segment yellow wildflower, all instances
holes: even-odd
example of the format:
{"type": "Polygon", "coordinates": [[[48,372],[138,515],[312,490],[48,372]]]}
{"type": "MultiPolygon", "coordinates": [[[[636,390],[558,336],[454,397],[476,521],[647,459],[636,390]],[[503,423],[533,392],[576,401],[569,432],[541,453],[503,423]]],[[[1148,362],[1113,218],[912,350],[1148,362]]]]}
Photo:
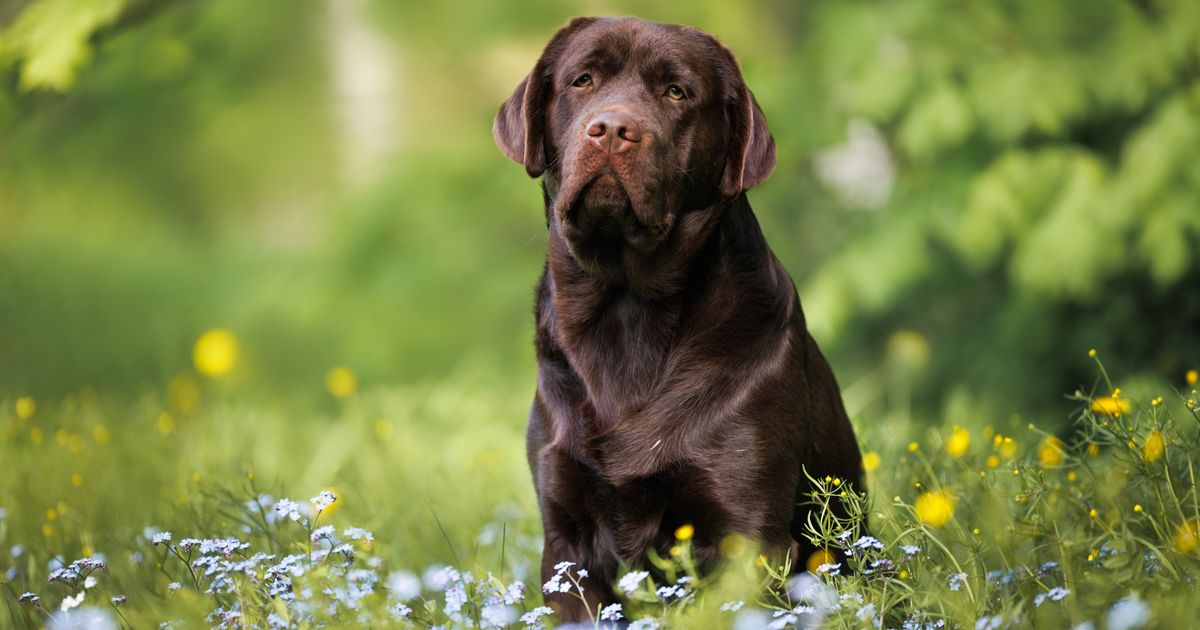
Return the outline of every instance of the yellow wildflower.
{"type": "Polygon", "coordinates": [[[71,478],[71,482],[73,486],[80,487],[83,485],[83,479],[82,475],[76,472],[72,474],[71,478]]]}
{"type": "Polygon", "coordinates": [[[1087,454],[1090,456],[1095,456],[1099,454],[1100,448],[1098,444],[1094,443],[1089,443],[1087,447],[1087,454]]]}
{"type": "Polygon", "coordinates": [[[955,508],[955,498],[946,492],[938,490],[926,492],[917,497],[914,507],[914,512],[918,520],[934,527],[940,528],[946,525],[952,518],[955,508]]]}
{"type": "Polygon", "coordinates": [[[1150,462],[1155,461],[1162,457],[1165,444],[1161,433],[1157,430],[1152,430],[1147,437],[1142,449],[1143,457],[1145,461],[1150,462]]]}
{"type": "Polygon", "coordinates": [[[1093,348],[1088,351],[1088,356],[1091,358],[1095,358],[1097,355],[1097,350],[1093,348]]]}
{"type": "Polygon", "coordinates": [[[946,450],[952,456],[959,457],[966,453],[969,447],[971,439],[968,431],[956,425],[952,431],[951,435],[946,443],[946,450]]]}
{"type": "Polygon", "coordinates": [[[1017,443],[1013,438],[1005,436],[1002,441],[1000,452],[1003,457],[1010,458],[1015,457],[1017,450],[1017,443]]]}
{"type": "Polygon", "coordinates": [[[1127,401],[1118,397],[1119,389],[1111,396],[1103,396],[1093,399],[1091,409],[1093,412],[1100,413],[1111,416],[1118,416],[1124,413],[1128,413],[1131,408],[1131,404],[1127,401]]]}
{"type": "Polygon", "coordinates": [[[1195,519],[1190,519],[1181,524],[1176,532],[1175,539],[1175,547],[1181,553],[1189,553],[1195,548],[1200,540],[1200,529],[1195,519]]]}
{"type": "Polygon", "coordinates": [[[1065,453],[1063,444],[1060,439],[1052,435],[1046,437],[1042,442],[1038,450],[1038,455],[1039,461],[1043,468],[1054,468],[1060,466],[1063,462],[1065,453]]]}
{"type": "Polygon", "coordinates": [[[986,466],[991,469],[997,468],[1000,462],[999,458],[994,455],[990,455],[986,460],[986,466]]]}
{"type": "Polygon", "coordinates": [[[1098,514],[1098,512],[1096,508],[1091,508],[1088,513],[1090,518],[1097,518],[1098,514]]]}
{"type": "Polygon", "coordinates": [[[921,369],[927,364],[930,356],[930,347],[926,338],[918,332],[910,330],[899,330],[889,338],[887,350],[890,358],[896,361],[899,365],[912,369],[921,369]]]}
{"type": "Polygon", "coordinates": [[[1067,480],[1070,482],[1074,482],[1077,478],[1077,474],[1074,470],[1067,472],[1067,480]]]}
{"type": "Polygon", "coordinates": [[[1200,372],[1194,369],[1186,371],[1185,380],[1188,385],[1196,385],[1199,380],[1200,382],[1200,372]]]}
{"type": "Polygon", "coordinates": [[[210,330],[201,335],[193,348],[193,359],[196,369],[203,375],[213,377],[220,377],[230,372],[237,363],[239,352],[239,345],[233,334],[225,329],[218,328],[210,330]]]}
{"type": "Polygon", "coordinates": [[[685,524],[675,529],[675,538],[680,541],[687,541],[692,539],[694,535],[694,526],[690,524],[685,524]]]}
{"type": "Polygon", "coordinates": [[[672,557],[677,557],[682,554],[682,550],[680,546],[675,545],[670,548],[669,553],[672,557]]]}
{"type": "Polygon", "coordinates": [[[881,463],[881,457],[876,451],[869,451],[862,456],[862,466],[865,472],[873,472],[878,469],[881,463]]]}
{"type": "Polygon", "coordinates": [[[354,373],[349,369],[345,367],[338,367],[333,369],[327,374],[326,381],[326,385],[329,392],[336,398],[343,399],[352,395],[356,392],[358,385],[357,379],[354,373]]]}
{"type": "Polygon", "coordinates": [[[915,452],[919,449],[919,445],[917,442],[913,441],[908,444],[907,449],[910,452],[915,452]]]}
{"type": "Polygon", "coordinates": [[[820,549],[809,555],[806,564],[806,569],[811,573],[815,575],[819,567],[824,564],[831,564],[837,561],[835,557],[830,551],[824,549],[820,549]]]}
{"type": "Polygon", "coordinates": [[[26,420],[33,416],[37,407],[35,399],[30,396],[22,396],[17,399],[15,406],[16,413],[19,419],[26,420]]]}
{"type": "Polygon", "coordinates": [[[1135,513],[1139,513],[1143,511],[1143,508],[1141,504],[1134,504],[1136,505],[1132,508],[1135,513]]]}

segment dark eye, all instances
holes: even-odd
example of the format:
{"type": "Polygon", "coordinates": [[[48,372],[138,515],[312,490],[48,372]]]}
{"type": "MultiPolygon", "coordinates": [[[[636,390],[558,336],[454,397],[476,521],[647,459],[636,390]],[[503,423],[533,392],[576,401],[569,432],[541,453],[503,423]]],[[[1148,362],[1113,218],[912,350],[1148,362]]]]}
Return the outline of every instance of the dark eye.
{"type": "Polygon", "coordinates": [[[672,84],[667,89],[667,94],[669,98],[676,101],[680,101],[684,99],[686,95],[684,90],[679,85],[672,84]]]}
{"type": "Polygon", "coordinates": [[[582,88],[590,86],[592,83],[592,78],[590,74],[584,73],[574,80],[572,84],[573,87],[582,88]]]}

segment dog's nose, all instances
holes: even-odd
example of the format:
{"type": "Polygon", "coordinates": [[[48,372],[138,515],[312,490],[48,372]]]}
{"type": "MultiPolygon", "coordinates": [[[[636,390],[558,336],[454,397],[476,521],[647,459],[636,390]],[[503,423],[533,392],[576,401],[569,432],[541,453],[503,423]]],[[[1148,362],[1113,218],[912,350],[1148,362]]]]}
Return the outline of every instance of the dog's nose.
{"type": "Polygon", "coordinates": [[[614,152],[621,152],[629,149],[639,142],[642,136],[640,125],[632,116],[623,112],[610,111],[601,113],[592,119],[586,128],[590,140],[605,151],[614,152]]]}

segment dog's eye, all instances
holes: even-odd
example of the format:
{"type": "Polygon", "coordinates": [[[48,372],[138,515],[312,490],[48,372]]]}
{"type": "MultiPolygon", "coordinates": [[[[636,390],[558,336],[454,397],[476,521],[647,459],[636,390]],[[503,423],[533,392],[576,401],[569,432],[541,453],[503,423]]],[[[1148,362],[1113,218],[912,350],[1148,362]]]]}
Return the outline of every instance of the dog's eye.
{"type": "Polygon", "coordinates": [[[581,88],[590,86],[592,83],[592,78],[589,73],[584,73],[574,80],[572,84],[573,87],[581,88]]]}
{"type": "Polygon", "coordinates": [[[667,94],[669,98],[676,101],[680,101],[684,99],[686,95],[684,90],[680,86],[672,84],[667,89],[667,94]]]}

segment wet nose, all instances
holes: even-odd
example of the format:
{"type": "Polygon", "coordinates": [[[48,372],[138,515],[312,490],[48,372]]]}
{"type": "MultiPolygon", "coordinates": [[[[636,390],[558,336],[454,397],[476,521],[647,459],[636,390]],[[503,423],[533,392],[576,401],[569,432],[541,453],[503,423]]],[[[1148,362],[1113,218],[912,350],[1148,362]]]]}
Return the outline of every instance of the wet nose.
{"type": "Polygon", "coordinates": [[[607,152],[621,152],[634,147],[640,140],[642,136],[640,125],[631,115],[623,112],[610,111],[600,113],[589,122],[587,129],[589,140],[607,152]]]}

